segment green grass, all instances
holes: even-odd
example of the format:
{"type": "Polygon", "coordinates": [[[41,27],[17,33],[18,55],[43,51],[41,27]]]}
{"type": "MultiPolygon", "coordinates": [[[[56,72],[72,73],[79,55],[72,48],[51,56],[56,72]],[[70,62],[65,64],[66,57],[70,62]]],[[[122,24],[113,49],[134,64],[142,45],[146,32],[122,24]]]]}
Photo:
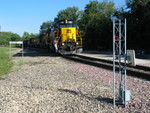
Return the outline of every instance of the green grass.
{"type": "Polygon", "coordinates": [[[5,78],[1,75],[3,75],[9,73],[11,70],[12,69],[13,63],[10,57],[9,58],[9,54],[7,52],[10,50],[8,49],[10,48],[0,47],[0,80],[5,78]]]}

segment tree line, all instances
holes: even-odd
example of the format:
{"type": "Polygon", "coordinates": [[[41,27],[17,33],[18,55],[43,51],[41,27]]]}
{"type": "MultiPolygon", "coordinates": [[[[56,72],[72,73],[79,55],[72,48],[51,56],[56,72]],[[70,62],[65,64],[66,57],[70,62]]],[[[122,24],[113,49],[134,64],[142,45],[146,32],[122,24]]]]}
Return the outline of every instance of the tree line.
{"type": "Polygon", "coordinates": [[[35,34],[31,33],[31,34],[27,32],[25,32],[24,31],[23,36],[18,35],[17,33],[7,32],[0,32],[0,46],[8,46],[10,40],[11,41],[20,41],[27,40],[31,38],[35,38],[35,37],[39,35],[37,34],[35,34]]]}
{"type": "MultiPolygon", "coordinates": [[[[113,18],[122,19],[126,18],[127,20],[127,48],[130,49],[135,49],[136,51],[140,50],[144,50],[150,52],[150,45],[149,47],[150,41],[150,0],[126,0],[126,7],[123,7],[118,9],[116,8],[114,3],[110,0],[104,0],[101,2],[94,0],[85,5],[85,9],[80,11],[78,7],[69,7],[63,10],[59,11],[57,15],[54,20],[53,22],[52,20],[45,22],[43,22],[41,26],[40,25],[39,35],[42,34],[46,33],[46,32],[54,22],[60,19],[70,19],[75,21],[78,23],[81,35],[82,35],[83,41],[84,49],[97,50],[112,50],[112,31],[113,33],[112,24],[112,20],[113,18]]],[[[26,32],[25,32],[21,38],[20,36],[20,40],[25,40],[37,36],[38,34],[30,34],[26,32]]],[[[10,38],[8,39],[12,39],[14,38],[10,38]]],[[[2,44],[0,41],[0,45],[2,44]]]]}
{"type": "Polygon", "coordinates": [[[0,32],[0,44],[1,46],[5,46],[8,45],[9,41],[15,41],[20,40],[20,36],[18,34],[10,32],[0,32]]]}
{"type": "MultiPolygon", "coordinates": [[[[118,9],[116,8],[114,3],[110,0],[103,0],[103,2],[100,2],[96,0],[92,1],[91,1],[87,4],[86,5],[84,10],[79,10],[79,8],[77,7],[70,7],[65,9],[58,12],[57,16],[54,20],[54,22],[59,19],[71,19],[77,22],[79,26],[82,36],[84,44],[84,49],[99,50],[112,50],[112,39],[113,41],[112,34],[113,31],[112,26],[112,22],[113,18],[120,19],[122,20],[126,18],[127,20],[127,48],[130,49],[135,49],[136,51],[143,50],[144,50],[150,53],[150,24],[150,0],[125,0],[126,4],[126,6],[118,9]]],[[[42,28],[46,28],[46,25],[50,26],[53,22],[49,21],[50,22],[44,22],[41,26],[40,32],[41,31],[45,30],[42,28]]]]}

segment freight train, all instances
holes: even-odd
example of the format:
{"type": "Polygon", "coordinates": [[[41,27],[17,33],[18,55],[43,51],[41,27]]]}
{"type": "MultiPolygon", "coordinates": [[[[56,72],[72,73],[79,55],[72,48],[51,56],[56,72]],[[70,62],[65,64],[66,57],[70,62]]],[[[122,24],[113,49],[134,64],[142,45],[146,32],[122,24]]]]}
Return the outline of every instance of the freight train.
{"type": "Polygon", "coordinates": [[[74,21],[70,20],[59,20],[55,22],[45,33],[41,34],[35,38],[30,38],[32,39],[26,40],[24,41],[24,45],[27,47],[46,48],[48,48],[52,51],[57,53],[66,54],[71,54],[78,53],[82,52],[82,38],[81,38],[77,24],[74,21]]]}

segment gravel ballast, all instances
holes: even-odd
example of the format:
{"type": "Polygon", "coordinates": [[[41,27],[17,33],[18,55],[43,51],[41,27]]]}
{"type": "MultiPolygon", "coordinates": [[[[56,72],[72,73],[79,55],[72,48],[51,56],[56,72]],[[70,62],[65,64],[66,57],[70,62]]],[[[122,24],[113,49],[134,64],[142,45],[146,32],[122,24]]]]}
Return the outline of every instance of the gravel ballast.
{"type": "Polygon", "coordinates": [[[127,77],[129,89],[132,91],[132,95],[130,103],[124,108],[120,106],[113,108],[112,99],[112,83],[113,75],[112,71],[88,65],[78,63],[71,61],[65,59],[60,56],[54,55],[39,55],[35,52],[32,53],[38,56],[27,56],[23,58],[19,57],[14,57],[15,66],[13,70],[10,74],[6,75],[6,79],[0,81],[0,113],[111,113],[115,111],[119,113],[126,112],[136,112],[141,113],[145,112],[146,113],[150,112],[150,82],[148,81],[131,77],[127,77]]]}

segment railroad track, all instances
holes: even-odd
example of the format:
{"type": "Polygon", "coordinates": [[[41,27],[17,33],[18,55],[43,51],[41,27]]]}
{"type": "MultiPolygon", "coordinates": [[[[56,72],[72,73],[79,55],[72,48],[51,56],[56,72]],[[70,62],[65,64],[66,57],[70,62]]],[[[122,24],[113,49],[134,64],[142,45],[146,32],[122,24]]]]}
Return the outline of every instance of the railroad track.
{"type": "MultiPolygon", "coordinates": [[[[78,55],[70,55],[68,56],[62,56],[65,58],[69,60],[72,60],[73,61],[82,63],[94,66],[105,69],[110,70],[114,71],[113,70],[113,62],[109,60],[100,59],[98,58],[94,58],[86,56],[78,55]]],[[[139,78],[140,78],[150,81],[150,67],[145,66],[137,65],[135,67],[128,65],[127,66],[127,75],[132,76],[139,78]]]]}
{"type": "MultiPolygon", "coordinates": [[[[85,64],[90,65],[101,68],[108,70],[114,71],[113,70],[113,62],[109,60],[102,59],[96,58],[85,56],[80,55],[76,54],[72,55],[60,55],[64,58],[68,60],[69,60],[85,64]]],[[[137,65],[135,67],[128,65],[127,66],[127,75],[132,76],[139,78],[140,78],[150,81],[150,67],[145,66],[137,65]]],[[[52,56],[57,56],[61,54],[52,53],[48,51],[50,50],[41,49],[33,48],[31,49],[27,49],[31,51],[36,51],[41,53],[42,54],[47,54],[45,55],[52,54],[52,56]]]]}

